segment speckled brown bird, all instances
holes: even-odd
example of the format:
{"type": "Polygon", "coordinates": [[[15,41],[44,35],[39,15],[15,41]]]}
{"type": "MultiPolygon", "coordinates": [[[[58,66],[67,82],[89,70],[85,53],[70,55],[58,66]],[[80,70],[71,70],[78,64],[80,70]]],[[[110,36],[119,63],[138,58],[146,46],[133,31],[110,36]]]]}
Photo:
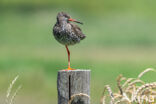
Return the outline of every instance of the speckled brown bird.
{"type": "Polygon", "coordinates": [[[82,40],[86,37],[82,32],[80,28],[75,24],[71,23],[71,21],[74,22],[81,24],[83,24],[83,23],[71,18],[67,13],[63,12],[59,12],[57,16],[57,21],[53,28],[53,34],[56,40],[60,43],[64,45],[65,45],[68,55],[68,68],[65,70],[75,70],[71,68],[70,65],[70,52],[68,48],[69,45],[73,45],[80,42],[82,40]]]}

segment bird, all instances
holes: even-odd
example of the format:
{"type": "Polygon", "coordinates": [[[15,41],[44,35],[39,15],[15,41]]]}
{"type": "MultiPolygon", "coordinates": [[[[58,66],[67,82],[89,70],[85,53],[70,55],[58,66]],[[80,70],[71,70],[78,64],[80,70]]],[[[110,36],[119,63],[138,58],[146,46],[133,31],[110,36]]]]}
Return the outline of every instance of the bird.
{"type": "Polygon", "coordinates": [[[53,33],[54,37],[57,41],[63,45],[65,45],[66,50],[68,55],[68,68],[64,70],[76,70],[72,68],[71,69],[70,62],[70,52],[68,46],[77,44],[78,43],[86,37],[84,33],[83,35],[83,33],[79,26],[71,22],[80,23],[78,24],[83,24],[83,23],[76,20],[77,19],[72,19],[71,16],[64,12],[59,12],[57,15],[56,20],[57,20],[53,28],[53,33]]]}

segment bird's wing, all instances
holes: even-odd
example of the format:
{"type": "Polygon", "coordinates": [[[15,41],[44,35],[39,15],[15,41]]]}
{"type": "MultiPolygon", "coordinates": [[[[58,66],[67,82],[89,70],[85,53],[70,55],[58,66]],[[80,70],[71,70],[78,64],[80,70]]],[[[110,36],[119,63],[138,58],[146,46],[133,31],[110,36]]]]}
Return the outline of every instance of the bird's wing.
{"type": "Polygon", "coordinates": [[[53,28],[53,33],[54,35],[59,33],[59,27],[57,23],[56,23],[53,28]]]}
{"type": "Polygon", "coordinates": [[[81,29],[75,24],[70,23],[72,27],[72,31],[79,37],[80,37],[81,40],[85,38],[86,37],[85,34],[83,34],[81,29]]]}

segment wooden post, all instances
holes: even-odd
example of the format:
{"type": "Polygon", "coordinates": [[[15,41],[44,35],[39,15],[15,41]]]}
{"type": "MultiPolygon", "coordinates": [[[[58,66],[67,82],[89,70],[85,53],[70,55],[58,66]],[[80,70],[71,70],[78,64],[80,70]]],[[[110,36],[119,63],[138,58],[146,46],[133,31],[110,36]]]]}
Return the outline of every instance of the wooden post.
{"type": "Polygon", "coordinates": [[[70,100],[71,104],[90,104],[90,97],[89,99],[90,93],[90,70],[69,70],[71,71],[60,70],[58,73],[57,83],[58,97],[58,104],[68,104],[70,100]]]}

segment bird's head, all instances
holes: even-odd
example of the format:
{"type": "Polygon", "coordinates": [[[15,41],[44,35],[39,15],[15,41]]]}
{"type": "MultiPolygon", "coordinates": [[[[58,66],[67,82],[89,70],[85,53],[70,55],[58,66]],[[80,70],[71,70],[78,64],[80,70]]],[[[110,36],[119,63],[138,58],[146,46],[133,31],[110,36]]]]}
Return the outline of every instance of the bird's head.
{"type": "Polygon", "coordinates": [[[70,21],[75,22],[80,24],[84,24],[83,23],[71,18],[67,13],[63,12],[59,12],[57,16],[57,21],[66,21],[68,24],[70,21]]]}

